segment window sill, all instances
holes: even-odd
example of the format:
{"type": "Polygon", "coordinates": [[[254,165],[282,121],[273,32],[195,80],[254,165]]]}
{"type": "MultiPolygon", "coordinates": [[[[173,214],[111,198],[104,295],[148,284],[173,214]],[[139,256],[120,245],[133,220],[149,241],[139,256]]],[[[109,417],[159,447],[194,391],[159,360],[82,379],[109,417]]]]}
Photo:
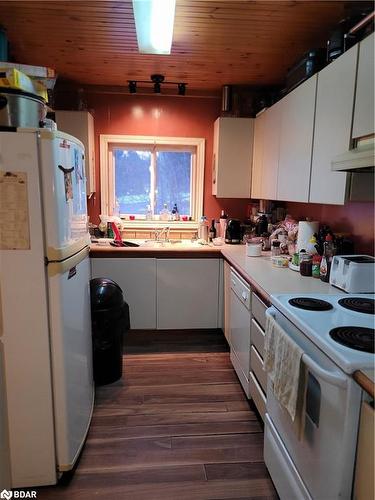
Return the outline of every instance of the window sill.
{"type": "Polygon", "coordinates": [[[171,231],[198,230],[198,223],[195,221],[171,221],[149,220],[135,220],[131,221],[122,219],[122,229],[141,230],[148,230],[152,231],[156,228],[160,228],[169,227],[171,231]]]}

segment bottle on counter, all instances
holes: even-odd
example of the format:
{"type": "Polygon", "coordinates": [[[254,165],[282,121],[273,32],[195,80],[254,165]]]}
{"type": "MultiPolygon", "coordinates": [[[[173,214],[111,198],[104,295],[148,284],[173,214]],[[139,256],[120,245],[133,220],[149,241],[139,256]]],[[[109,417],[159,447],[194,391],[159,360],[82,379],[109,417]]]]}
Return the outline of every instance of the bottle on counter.
{"type": "Polygon", "coordinates": [[[208,241],[208,229],[207,218],[206,216],[202,216],[198,227],[198,239],[205,240],[203,241],[208,241]]]}
{"type": "Polygon", "coordinates": [[[180,218],[179,212],[177,206],[177,204],[175,203],[172,210],[171,214],[171,218],[173,221],[177,221],[181,219],[180,218]]]}
{"type": "Polygon", "coordinates": [[[305,252],[302,256],[299,266],[300,268],[300,274],[303,276],[312,276],[312,257],[309,253],[305,252]]]}
{"type": "Polygon", "coordinates": [[[274,257],[279,256],[281,253],[280,244],[282,243],[278,240],[273,240],[271,244],[271,258],[274,257]]]}
{"type": "Polygon", "coordinates": [[[223,209],[221,212],[220,219],[220,236],[225,239],[227,221],[228,217],[228,216],[223,209]]]}
{"type": "Polygon", "coordinates": [[[209,229],[209,235],[208,233],[209,239],[209,241],[212,242],[215,237],[216,239],[216,234],[215,219],[212,219],[211,225],[209,229]]]}
{"type": "Polygon", "coordinates": [[[153,218],[153,214],[151,209],[151,205],[147,205],[146,216],[145,215],[146,220],[152,220],[153,218]]]}
{"type": "Polygon", "coordinates": [[[215,220],[216,237],[220,237],[221,235],[221,229],[220,222],[219,220],[215,220]]]}
{"type": "Polygon", "coordinates": [[[320,278],[320,267],[322,258],[320,255],[316,254],[317,255],[313,255],[312,260],[312,276],[315,278],[320,278]]]}
{"type": "Polygon", "coordinates": [[[335,249],[332,235],[327,233],[323,246],[323,254],[320,266],[320,279],[325,282],[329,282],[330,272],[332,260],[335,253],[335,249]]]}
{"type": "Polygon", "coordinates": [[[170,219],[170,213],[168,209],[168,207],[166,203],[163,204],[163,208],[160,212],[160,220],[167,221],[170,219]]]}

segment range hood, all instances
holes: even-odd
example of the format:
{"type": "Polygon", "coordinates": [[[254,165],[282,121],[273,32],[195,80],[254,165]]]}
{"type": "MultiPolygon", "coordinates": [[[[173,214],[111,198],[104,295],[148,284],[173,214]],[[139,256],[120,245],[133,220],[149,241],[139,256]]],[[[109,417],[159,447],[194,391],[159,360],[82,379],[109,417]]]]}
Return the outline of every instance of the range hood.
{"type": "Polygon", "coordinates": [[[356,140],[356,147],[346,152],[335,157],[331,163],[331,168],[333,171],[360,172],[374,172],[374,154],[375,156],[374,145],[375,141],[374,136],[356,140]]]}

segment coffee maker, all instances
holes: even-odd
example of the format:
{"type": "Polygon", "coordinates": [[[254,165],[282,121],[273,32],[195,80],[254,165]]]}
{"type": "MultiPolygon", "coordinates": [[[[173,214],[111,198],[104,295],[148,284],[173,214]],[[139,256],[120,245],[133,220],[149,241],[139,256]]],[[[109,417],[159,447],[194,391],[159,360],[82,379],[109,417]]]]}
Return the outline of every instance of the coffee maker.
{"type": "Polygon", "coordinates": [[[239,219],[228,219],[226,228],[225,237],[225,243],[230,244],[239,244],[241,243],[242,235],[241,223],[239,219]]]}

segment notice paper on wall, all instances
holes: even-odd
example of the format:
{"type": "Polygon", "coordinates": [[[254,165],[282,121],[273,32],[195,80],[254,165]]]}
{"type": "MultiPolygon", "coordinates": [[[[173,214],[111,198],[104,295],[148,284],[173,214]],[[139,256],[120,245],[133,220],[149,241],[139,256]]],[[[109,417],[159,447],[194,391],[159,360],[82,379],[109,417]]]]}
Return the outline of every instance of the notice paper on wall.
{"type": "Polygon", "coordinates": [[[25,172],[12,172],[0,170],[0,250],[25,250],[30,249],[30,240],[29,217],[28,198],[27,175],[25,172]]]}

